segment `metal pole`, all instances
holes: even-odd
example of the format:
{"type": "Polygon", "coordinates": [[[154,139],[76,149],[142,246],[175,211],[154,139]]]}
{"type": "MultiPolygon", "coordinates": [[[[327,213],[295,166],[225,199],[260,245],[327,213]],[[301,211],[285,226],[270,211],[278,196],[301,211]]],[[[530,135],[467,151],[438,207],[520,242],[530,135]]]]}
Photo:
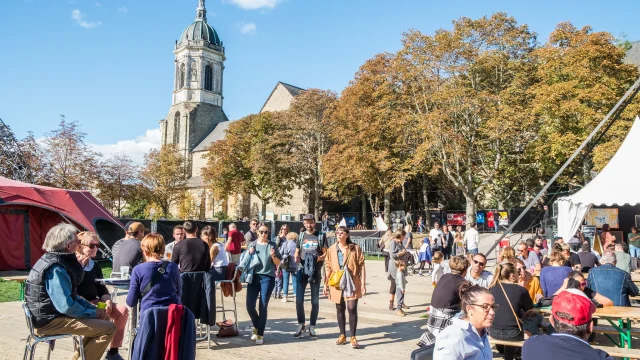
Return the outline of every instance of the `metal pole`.
{"type": "MultiPolygon", "coordinates": [[[[547,190],[578,155],[605,124],[614,114],[619,115],[618,109],[622,107],[622,109],[633,99],[640,89],[640,77],[636,81],[596,127],[574,152],[554,175],[537,194],[518,217],[492,246],[487,252],[488,254],[492,252],[504,237],[510,233],[516,225],[547,190]]],[[[615,121],[617,116],[612,120],[615,121]]]]}

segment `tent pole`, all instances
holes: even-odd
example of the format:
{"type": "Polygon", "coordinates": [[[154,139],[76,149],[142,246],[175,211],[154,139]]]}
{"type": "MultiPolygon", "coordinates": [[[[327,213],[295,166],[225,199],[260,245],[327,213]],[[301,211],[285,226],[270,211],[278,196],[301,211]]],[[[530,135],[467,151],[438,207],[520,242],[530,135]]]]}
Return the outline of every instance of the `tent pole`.
{"type": "MultiPolygon", "coordinates": [[[[622,112],[629,102],[631,102],[640,89],[640,77],[635,82],[603,119],[560,168],[531,201],[524,210],[509,227],[509,228],[504,231],[500,237],[487,252],[487,254],[491,253],[506,236],[512,231],[515,226],[542,196],[586,146],[611,117],[615,114],[613,118],[612,123],[617,119],[618,115],[622,112]]],[[[589,152],[594,148],[590,147],[589,152]]]]}

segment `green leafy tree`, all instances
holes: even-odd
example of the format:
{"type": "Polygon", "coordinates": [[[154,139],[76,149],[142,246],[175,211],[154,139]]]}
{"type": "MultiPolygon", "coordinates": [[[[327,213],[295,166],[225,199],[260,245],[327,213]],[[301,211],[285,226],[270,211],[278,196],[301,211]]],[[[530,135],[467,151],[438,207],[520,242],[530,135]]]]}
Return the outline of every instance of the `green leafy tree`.
{"type": "Polygon", "coordinates": [[[279,206],[288,205],[289,192],[294,188],[296,175],[291,165],[291,143],[286,139],[271,136],[278,131],[277,126],[281,122],[273,119],[277,114],[269,112],[247,116],[234,122],[227,127],[225,139],[216,142],[209,148],[207,166],[203,168],[203,177],[208,187],[213,190],[214,198],[225,198],[231,195],[249,193],[256,196],[262,203],[262,217],[266,216],[266,208],[269,203],[274,203],[279,206]]]}

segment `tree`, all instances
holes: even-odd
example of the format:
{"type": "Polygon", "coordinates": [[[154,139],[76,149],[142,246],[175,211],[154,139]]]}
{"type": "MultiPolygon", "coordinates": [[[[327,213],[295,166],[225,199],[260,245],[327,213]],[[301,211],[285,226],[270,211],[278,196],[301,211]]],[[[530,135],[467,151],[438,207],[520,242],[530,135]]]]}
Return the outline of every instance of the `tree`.
{"type": "Polygon", "coordinates": [[[46,176],[43,180],[44,184],[55,187],[75,189],[88,189],[94,186],[96,179],[98,164],[97,158],[102,155],[94,151],[83,141],[87,134],[82,132],[77,121],[67,122],[64,115],[61,115],[61,119],[58,128],[46,134],[43,144],[43,161],[47,171],[46,176]]]}
{"type": "Polygon", "coordinates": [[[308,89],[296,96],[286,114],[277,115],[274,120],[280,120],[281,124],[276,125],[279,130],[274,133],[274,137],[284,137],[290,139],[293,150],[290,158],[291,164],[296,174],[297,185],[303,187],[309,195],[309,210],[314,212],[316,218],[320,218],[320,214],[322,206],[320,198],[324,195],[324,180],[322,174],[323,163],[322,159],[331,146],[330,136],[329,116],[330,110],[337,97],[336,93],[332,91],[316,89],[308,89]]]}
{"type": "Polygon", "coordinates": [[[170,209],[173,204],[180,200],[186,188],[186,180],[185,176],[187,169],[184,159],[177,151],[176,146],[172,144],[163,146],[160,150],[152,149],[145,156],[143,169],[140,175],[141,182],[147,187],[151,201],[161,210],[162,216],[166,217],[170,216],[170,209]]]}
{"type": "Polygon", "coordinates": [[[334,144],[324,158],[324,166],[323,171],[329,194],[334,198],[344,200],[348,197],[358,195],[358,186],[368,194],[381,194],[384,201],[385,222],[390,223],[391,203],[391,194],[394,189],[402,186],[411,173],[411,155],[404,143],[408,132],[413,131],[407,124],[408,118],[404,111],[405,107],[399,92],[399,85],[393,64],[395,56],[386,53],[377,55],[362,66],[336,103],[331,119],[331,139],[334,144]]]}
{"type": "Polygon", "coordinates": [[[209,149],[207,165],[202,169],[204,180],[208,187],[212,189],[215,198],[225,198],[232,195],[248,193],[255,195],[262,203],[262,218],[265,217],[267,204],[272,203],[282,206],[288,203],[289,193],[294,187],[296,174],[291,166],[292,146],[290,140],[271,136],[280,129],[275,128],[282,121],[276,121],[273,117],[283,115],[268,112],[247,116],[230,124],[226,131],[225,139],[213,143],[209,149]]]}
{"type": "Polygon", "coordinates": [[[527,91],[534,82],[535,65],[530,56],[535,46],[536,38],[525,25],[518,25],[515,19],[498,12],[489,18],[485,17],[477,20],[462,18],[453,22],[453,30],[438,30],[432,37],[414,30],[404,35],[403,48],[399,53],[402,71],[402,87],[410,105],[411,115],[418,119],[420,132],[425,137],[418,152],[425,161],[431,158],[435,159],[448,180],[465,196],[467,223],[472,222],[475,217],[476,202],[499,173],[505,157],[519,158],[520,152],[536,138],[533,116],[529,110],[530,96],[527,91]]]}
{"type": "Polygon", "coordinates": [[[116,153],[106,160],[100,163],[100,171],[97,178],[96,188],[99,192],[97,196],[105,206],[113,210],[119,218],[123,209],[135,200],[135,196],[140,192],[136,190],[136,185],[139,181],[138,175],[139,169],[133,165],[130,157],[124,153],[116,153]]]}
{"type": "MultiPolygon", "coordinates": [[[[634,65],[622,63],[626,51],[616,43],[615,38],[608,32],[593,32],[589,26],[578,29],[569,23],[560,23],[550,37],[546,44],[534,52],[539,64],[538,74],[539,81],[534,90],[535,99],[533,104],[535,113],[541,120],[536,156],[536,162],[540,164],[540,172],[546,178],[550,177],[597,125],[639,76],[638,68],[634,65]]],[[[605,166],[618,148],[631,125],[632,121],[617,121],[591,154],[582,153],[582,162],[577,161],[571,165],[568,172],[559,178],[559,183],[579,186],[591,180],[591,172],[594,168],[598,170],[605,166]]],[[[633,120],[634,114],[638,113],[638,98],[621,116],[621,120],[633,120]]]]}
{"type": "Polygon", "coordinates": [[[33,132],[29,131],[27,137],[23,139],[19,142],[19,146],[22,152],[22,154],[26,163],[30,168],[33,176],[34,184],[41,185],[48,184],[47,177],[48,172],[44,149],[37,141],[34,136],[33,132]]]}

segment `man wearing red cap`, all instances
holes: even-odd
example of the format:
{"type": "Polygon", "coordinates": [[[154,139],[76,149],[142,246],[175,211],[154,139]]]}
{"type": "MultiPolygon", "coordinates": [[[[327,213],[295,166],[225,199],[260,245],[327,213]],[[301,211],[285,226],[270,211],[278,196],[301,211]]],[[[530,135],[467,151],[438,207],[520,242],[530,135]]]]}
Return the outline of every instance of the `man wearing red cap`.
{"type": "Polygon", "coordinates": [[[554,299],[552,305],[552,314],[549,320],[557,332],[550,335],[534,336],[525,341],[522,350],[522,360],[535,360],[539,359],[552,360],[578,359],[583,360],[614,360],[607,353],[601,350],[592,348],[587,341],[593,329],[592,316],[596,309],[595,305],[579,289],[567,289],[558,294],[554,299]]]}

